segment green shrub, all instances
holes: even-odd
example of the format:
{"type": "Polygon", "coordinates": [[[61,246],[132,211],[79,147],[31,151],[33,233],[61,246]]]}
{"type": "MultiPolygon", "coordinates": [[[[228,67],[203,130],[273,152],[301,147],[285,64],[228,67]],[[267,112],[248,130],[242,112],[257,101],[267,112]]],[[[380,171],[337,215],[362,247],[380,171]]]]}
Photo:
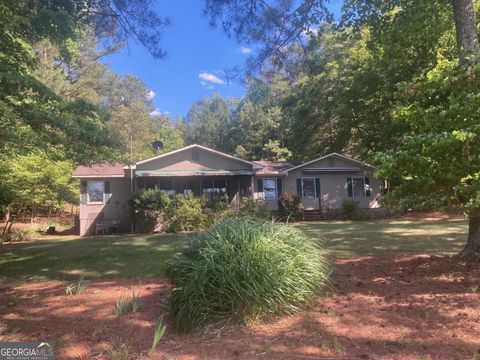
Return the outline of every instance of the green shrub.
{"type": "Polygon", "coordinates": [[[238,211],[230,205],[226,210],[220,211],[212,211],[206,214],[206,219],[205,228],[209,228],[217,224],[225,219],[238,216],[238,211]]]}
{"type": "Polygon", "coordinates": [[[2,237],[0,237],[0,243],[7,242],[17,242],[26,241],[32,239],[35,235],[37,233],[36,230],[28,229],[10,228],[4,233],[2,237]]]}
{"type": "Polygon", "coordinates": [[[301,219],[302,215],[299,207],[301,202],[301,200],[299,196],[286,193],[282,194],[278,200],[278,208],[281,219],[285,221],[297,221],[301,219]]]}
{"type": "Polygon", "coordinates": [[[341,204],[341,208],[340,213],[348,219],[352,220],[356,218],[358,214],[358,201],[357,201],[353,199],[344,199],[341,204]]]}
{"type": "Polygon", "coordinates": [[[199,230],[203,228],[206,222],[206,216],[203,212],[201,199],[191,194],[178,194],[173,197],[169,212],[170,223],[169,227],[169,231],[173,232],[184,231],[190,231],[199,230]]]}
{"type": "Polygon", "coordinates": [[[256,200],[244,197],[245,198],[241,198],[239,211],[239,215],[244,216],[248,216],[257,218],[262,219],[267,219],[270,217],[270,213],[265,204],[262,200],[256,200]]]}
{"type": "Polygon", "coordinates": [[[171,200],[165,192],[159,189],[155,188],[156,189],[142,190],[134,194],[130,201],[130,204],[133,215],[137,223],[141,224],[144,232],[152,232],[158,230],[164,230],[167,226],[167,213],[171,204],[171,200]]]}
{"type": "Polygon", "coordinates": [[[269,315],[295,311],[299,305],[312,299],[327,281],[329,272],[325,258],[317,244],[303,234],[301,230],[293,227],[246,217],[235,217],[223,221],[216,226],[205,232],[197,234],[183,253],[172,259],[168,266],[168,274],[175,287],[169,298],[170,313],[175,316],[177,330],[185,331],[213,324],[221,325],[230,322],[245,322],[269,315]]]}
{"type": "Polygon", "coordinates": [[[214,212],[222,212],[231,208],[231,206],[228,195],[226,194],[220,194],[216,196],[207,196],[207,194],[204,194],[202,198],[203,206],[204,207],[210,209],[214,212]]]}

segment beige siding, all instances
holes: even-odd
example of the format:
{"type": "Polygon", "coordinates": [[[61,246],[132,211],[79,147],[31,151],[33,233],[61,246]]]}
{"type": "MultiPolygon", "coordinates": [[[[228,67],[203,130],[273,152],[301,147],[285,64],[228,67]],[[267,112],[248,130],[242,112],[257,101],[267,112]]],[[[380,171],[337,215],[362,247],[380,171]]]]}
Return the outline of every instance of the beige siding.
{"type": "Polygon", "coordinates": [[[199,149],[187,149],[187,150],[176,153],[141,164],[137,165],[137,170],[155,170],[159,169],[164,170],[233,170],[251,170],[251,165],[244,162],[226,158],[222,156],[199,149]],[[199,161],[192,161],[192,152],[196,150],[199,154],[199,161]]]}
{"type": "Polygon", "coordinates": [[[111,197],[108,204],[80,204],[80,235],[83,236],[93,234],[95,219],[100,213],[103,213],[105,226],[108,229],[116,219],[120,221],[121,228],[125,231],[129,231],[131,226],[128,202],[130,195],[130,179],[126,178],[99,178],[95,179],[87,179],[91,180],[110,181],[110,187],[111,197]]]}
{"type": "MultiPolygon", "coordinates": [[[[274,211],[278,210],[278,198],[272,199],[263,199],[263,192],[262,194],[263,189],[258,189],[257,179],[272,179],[276,180],[280,178],[282,179],[282,192],[284,188],[285,179],[283,176],[275,175],[263,175],[261,176],[255,176],[254,179],[254,189],[253,198],[258,201],[261,201],[269,211],[274,211]]],[[[279,196],[282,194],[278,194],[279,196]]]]}
{"type": "MultiPolygon", "coordinates": [[[[350,174],[346,173],[340,174],[302,174],[302,168],[289,173],[285,180],[284,185],[284,191],[289,193],[296,194],[297,190],[296,179],[304,177],[319,178],[320,180],[321,203],[323,209],[340,209],[343,200],[352,198],[348,198],[347,178],[350,177],[364,176],[366,172],[354,173],[350,174]]],[[[377,179],[371,176],[368,172],[366,176],[369,176],[370,181],[371,193],[371,197],[357,197],[353,199],[359,201],[359,208],[379,208],[378,199],[380,195],[380,185],[377,179]]],[[[319,203],[318,199],[302,199],[303,206],[307,209],[318,209],[319,203]]]]}
{"type": "MultiPolygon", "coordinates": [[[[283,181],[283,193],[297,194],[297,178],[320,178],[320,199],[316,198],[302,198],[302,204],[305,209],[318,209],[321,204],[322,209],[339,209],[344,199],[353,199],[348,197],[347,178],[368,176],[370,181],[371,193],[371,197],[358,197],[352,198],[358,201],[360,208],[376,208],[380,207],[378,200],[381,193],[380,184],[378,180],[372,176],[372,169],[359,163],[347,160],[337,156],[334,156],[313,162],[290,172],[286,177],[282,177],[283,181]],[[342,173],[305,174],[303,169],[315,168],[359,168],[360,172],[342,173]]],[[[277,178],[281,176],[255,176],[255,198],[260,199],[261,195],[257,186],[257,179],[262,178],[277,178]]],[[[266,207],[271,210],[278,210],[277,198],[271,200],[265,200],[266,207]]]]}
{"type": "Polygon", "coordinates": [[[332,157],[325,158],[311,163],[299,169],[300,171],[305,168],[317,168],[322,167],[320,168],[333,167],[352,167],[360,165],[336,156],[330,156],[332,157]],[[332,164],[332,159],[334,159],[332,164]]]}

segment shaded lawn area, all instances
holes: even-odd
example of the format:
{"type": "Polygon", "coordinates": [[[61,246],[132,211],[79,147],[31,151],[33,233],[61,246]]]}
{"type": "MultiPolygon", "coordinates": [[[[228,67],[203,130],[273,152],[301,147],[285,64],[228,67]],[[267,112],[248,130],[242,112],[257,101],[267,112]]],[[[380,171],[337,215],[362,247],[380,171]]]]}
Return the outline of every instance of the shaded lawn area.
{"type": "MultiPolygon", "coordinates": [[[[77,279],[82,276],[90,279],[101,278],[143,278],[165,276],[165,262],[181,249],[190,235],[148,235],[114,236],[44,240],[0,246],[0,278],[12,280],[43,279],[77,279]]],[[[379,220],[375,221],[353,222],[338,221],[295,224],[309,236],[319,241],[329,252],[332,259],[382,255],[396,253],[454,253],[459,251],[465,243],[468,229],[467,222],[463,220],[411,221],[398,220],[379,220]]]]}
{"type": "Polygon", "coordinates": [[[54,279],[58,280],[69,279],[77,279],[84,275],[87,279],[104,278],[134,278],[157,277],[165,275],[165,263],[181,249],[190,235],[180,234],[169,234],[165,235],[146,235],[110,236],[41,240],[15,244],[0,246],[0,278],[14,280],[54,279]]]}
{"type": "Polygon", "coordinates": [[[335,221],[308,223],[301,223],[296,225],[309,236],[317,240],[329,253],[333,259],[350,258],[364,256],[378,256],[398,253],[413,254],[456,254],[462,249],[466,242],[468,230],[468,221],[460,219],[429,221],[421,220],[383,220],[354,222],[350,221],[335,221]]]}

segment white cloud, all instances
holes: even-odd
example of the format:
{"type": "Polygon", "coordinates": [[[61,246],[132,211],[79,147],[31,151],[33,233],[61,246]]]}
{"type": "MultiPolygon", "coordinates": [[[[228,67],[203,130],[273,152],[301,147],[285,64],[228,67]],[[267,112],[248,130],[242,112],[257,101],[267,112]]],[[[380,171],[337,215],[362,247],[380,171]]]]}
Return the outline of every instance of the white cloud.
{"type": "Polygon", "coordinates": [[[201,81],[199,82],[203,85],[207,85],[207,83],[211,83],[221,85],[225,85],[226,83],[224,80],[213,74],[208,72],[201,72],[198,76],[201,81]]]}
{"type": "Polygon", "coordinates": [[[156,93],[152,90],[150,90],[147,95],[147,99],[150,100],[152,100],[156,95],[156,93]]]}
{"type": "Polygon", "coordinates": [[[238,48],[237,51],[238,52],[242,54],[250,54],[254,51],[253,50],[252,48],[241,46],[243,47],[238,48]]]}
{"type": "Polygon", "coordinates": [[[206,88],[212,90],[210,89],[214,89],[214,86],[213,85],[202,80],[200,82],[201,86],[202,85],[206,87],[206,88]]]}
{"type": "Polygon", "coordinates": [[[154,117],[157,116],[161,116],[162,114],[162,113],[157,107],[156,109],[151,112],[150,111],[150,116],[154,117]]]}
{"type": "Polygon", "coordinates": [[[172,114],[171,113],[170,111],[162,111],[158,108],[155,108],[151,113],[150,111],[150,116],[154,117],[163,116],[167,116],[167,117],[172,114]]]}

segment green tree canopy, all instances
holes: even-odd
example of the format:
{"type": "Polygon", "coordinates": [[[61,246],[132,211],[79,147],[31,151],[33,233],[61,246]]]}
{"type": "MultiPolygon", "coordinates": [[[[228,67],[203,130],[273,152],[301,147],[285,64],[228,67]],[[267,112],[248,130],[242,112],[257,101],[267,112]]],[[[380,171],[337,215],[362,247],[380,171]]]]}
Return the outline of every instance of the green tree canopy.
{"type": "Polygon", "coordinates": [[[214,94],[211,98],[206,97],[194,103],[188,113],[186,120],[187,127],[186,139],[188,143],[197,143],[223,151],[229,152],[233,152],[230,136],[233,123],[233,109],[237,100],[232,98],[224,99],[218,94],[214,94]]]}

